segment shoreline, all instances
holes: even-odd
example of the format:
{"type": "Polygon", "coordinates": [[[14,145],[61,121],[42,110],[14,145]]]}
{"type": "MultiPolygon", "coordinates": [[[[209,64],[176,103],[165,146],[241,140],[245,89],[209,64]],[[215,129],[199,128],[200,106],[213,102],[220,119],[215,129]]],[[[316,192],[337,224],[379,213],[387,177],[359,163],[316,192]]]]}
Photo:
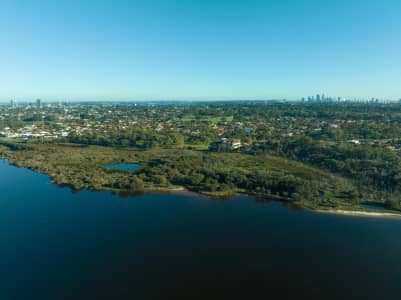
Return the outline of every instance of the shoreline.
{"type": "MultiPolygon", "coordinates": [[[[237,191],[228,193],[216,192],[200,192],[192,191],[182,186],[156,187],[147,186],[140,192],[151,193],[169,193],[186,194],[192,196],[201,196],[213,199],[219,198],[224,199],[229,199],[229,198],[242,195],[243,196],[257,198],[259,195],[252,193],[244,193],[237,191]]],[[[368,211],[358,210],[330,209],[315,209],[301,204],[302,208],[309,210],[315,213],[338,215],[353,217],[385,218],[401,218],[401,213],[389,212],[368,211]]],[[[8,157],[0,156],[0,160],[4,161],[9,165],[15,167],[20,167],[25,168],[35,173],[42,174],[48,176],[51,183],[63,187],[68,186],[73,191],[77,191],[86,190],[96,192],[108,192],[106,191],[117,193],[130,193],[132,191],[109,188],[91,189],[92,188],[75,189],[71,184],[62,184],[55,182],[51,175],[47,173],[28,166],[19,166],[8,161],[8,157]]],[[[270,195],[268,198],[274,201],[283,202],[288,202],[288,199],[277,197],[270,195]]]]}
{"type": "Polygon", "coordinates": [[[312,209],[313,212],[325,214],[330,214],[347,216],[354,217],[361,217],[382,218],[401,218],[401,213],[384,212],[380,212],[372,211],[373,212],[365,211],[344,210],[330,210],[316,209],[312,209]]]}

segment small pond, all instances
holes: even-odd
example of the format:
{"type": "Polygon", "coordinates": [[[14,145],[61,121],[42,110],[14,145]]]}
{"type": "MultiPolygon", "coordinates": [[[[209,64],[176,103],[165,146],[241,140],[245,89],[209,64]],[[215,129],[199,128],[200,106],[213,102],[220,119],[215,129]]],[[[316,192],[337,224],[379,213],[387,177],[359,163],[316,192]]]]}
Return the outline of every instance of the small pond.
{"type": "Polygon", "coordinates": [[[140,165],[138,164],[128,163],[125,163],[121,164],[115,164],[105,165],[104,167],[107,169],[117,170],[124,171],[128,172],[132,174],[138,169],[140,168],[140,165]]]}

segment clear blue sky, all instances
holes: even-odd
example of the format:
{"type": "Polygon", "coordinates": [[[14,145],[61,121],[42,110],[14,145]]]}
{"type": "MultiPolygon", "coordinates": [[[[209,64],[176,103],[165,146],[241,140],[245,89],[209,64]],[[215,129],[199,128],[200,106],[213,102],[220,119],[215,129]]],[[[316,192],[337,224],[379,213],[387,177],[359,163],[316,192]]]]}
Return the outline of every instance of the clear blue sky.
{"type": "Polygon", "coordinates": [[[310,0],[238,1],[234,0],[140,1],[88,1],[80,0],[36,1],[0,0],[0,100],[24,100],[38,98],[49,100],[80,100],[219,99],[296,98],[318,93],[335,96],[362,97],[401,98],[401,0],[310,0]]]}

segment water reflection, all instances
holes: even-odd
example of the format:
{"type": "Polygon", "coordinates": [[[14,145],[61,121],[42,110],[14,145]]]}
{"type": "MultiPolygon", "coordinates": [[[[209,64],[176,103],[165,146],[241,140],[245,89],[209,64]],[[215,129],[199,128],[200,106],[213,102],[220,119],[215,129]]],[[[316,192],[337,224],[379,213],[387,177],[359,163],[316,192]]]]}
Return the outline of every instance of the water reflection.
{"type": "Polygon", "coordinates": [[[123,199],[125,199],[131,197],[139,197],[144,195],[144,191],[120,191],[119,193],[118,191],[118,196],[123,199]]]}

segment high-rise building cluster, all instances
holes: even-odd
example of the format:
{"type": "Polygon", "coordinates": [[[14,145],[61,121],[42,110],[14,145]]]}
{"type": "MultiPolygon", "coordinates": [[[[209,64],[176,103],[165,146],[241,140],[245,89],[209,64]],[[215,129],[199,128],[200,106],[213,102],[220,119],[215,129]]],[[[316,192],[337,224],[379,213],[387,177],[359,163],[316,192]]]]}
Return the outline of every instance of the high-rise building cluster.
{"type": "MultiPolygon", "coordinates": [[[[323,94],[318,94],[315,96],[302,97],[301,102],[316,103],[321,103],[342,102],[347,102],[366,103],[394,103],[394,100],[382,100],[377,98],[365,99],[353,99],[349,98],[337,97],[326,96],[323,94]]],[[[401,99],[399,101],[401,104],[401,99]]]]}
{"type": "Polygon", "coordinates": [[[306,98],[302,98],[301,101],[304,102],[329,102],[340,101],[344,101],[346,100],[339,97],[337,97],[337,98],[329,96],[325,96],[324,94],[318,94],[315,96],[309,96],[306,98]]]}
{"type": "Polygon", "coordinates": [[[41,99],[37,99],[34,101],[28,101],[18,102],[13,99],[9,101],[9,108],[14,109],[14,108],[23,107],[28,107],[32,108],[41,109],[45,107],[45,106],[48,107],[57,105],[59,107],[63,107],[68,103],[65,101],[60,101],[56,102],[44,103],[43,102],[41,99]]]}

